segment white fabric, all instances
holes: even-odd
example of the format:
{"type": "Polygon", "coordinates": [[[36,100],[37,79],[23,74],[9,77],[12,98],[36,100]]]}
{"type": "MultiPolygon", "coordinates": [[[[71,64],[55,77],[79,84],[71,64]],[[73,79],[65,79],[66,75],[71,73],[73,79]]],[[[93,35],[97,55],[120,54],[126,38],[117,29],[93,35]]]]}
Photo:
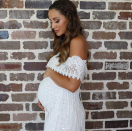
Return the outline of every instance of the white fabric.
{"type": "MultiPolygon", "coordinates": [[[[85,112],[82,103],[79,98],[80,87],[73,93],[66,89],[57,85],[50,77],[45,77],[41,82],[39,86],[38,93],[38,98],[42,104],[45,108],[45,120],[44,131],[85,131],[85,112]]],[[[59,54],[58,52],[58,54],[52,57],[49,61],[46,66],[48,68],[50,68],[59,73],[65,76],[80,79],[82,83],[84,76],[87,76],[87,67],[86,60],[83,60],[78,56],[67,57],[69,58],[63,63],[59,66],[56,66],[60,63],[58,62],[59,58],[57,57],[59,54]]]]}

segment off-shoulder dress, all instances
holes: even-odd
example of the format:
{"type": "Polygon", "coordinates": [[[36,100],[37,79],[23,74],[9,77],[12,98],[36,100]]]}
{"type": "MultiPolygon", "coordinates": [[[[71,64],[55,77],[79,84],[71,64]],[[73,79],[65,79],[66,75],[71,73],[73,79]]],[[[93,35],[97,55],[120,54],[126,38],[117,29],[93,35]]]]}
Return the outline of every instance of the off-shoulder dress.
{"type": "MultiPolygon", "coordinates": [[[[80,87],[73,93],[66,89],[57,85],[50,77],[45,77],[41,82],[39,86],[38,93],[38,98],[45,109],[45,118],[44,131],[85,131],[85,111],[81,101],[80,100],[79,95],[80,91],[80,87]]],[[[69,58],[63,63],[59,66],[56,66],[60,63],[58,62],[59,58],[57,56],[60,54],[58,53],[58,54],[53,56],[49,61],[46,66],[46,68],[50,68],[55,71],[61,74],[62,75],[69,77],[76,78],[81,80],[81,83],[87,75],[87,62],[86,60],[82,60],[80,57],[75,55],[71,57],[67,57],[69,58]]]]}

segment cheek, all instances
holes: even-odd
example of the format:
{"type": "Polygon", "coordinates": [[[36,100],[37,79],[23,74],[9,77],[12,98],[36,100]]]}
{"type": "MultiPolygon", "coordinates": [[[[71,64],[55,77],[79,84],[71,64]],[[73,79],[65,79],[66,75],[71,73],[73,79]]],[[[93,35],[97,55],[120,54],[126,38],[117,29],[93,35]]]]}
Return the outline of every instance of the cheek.
{"type": "Polygon", "coordinates": [[[60,21],[60,24],[59,24],[61,28],[62,28],[66,29],[67,23],[67,21],[60,21]]]}

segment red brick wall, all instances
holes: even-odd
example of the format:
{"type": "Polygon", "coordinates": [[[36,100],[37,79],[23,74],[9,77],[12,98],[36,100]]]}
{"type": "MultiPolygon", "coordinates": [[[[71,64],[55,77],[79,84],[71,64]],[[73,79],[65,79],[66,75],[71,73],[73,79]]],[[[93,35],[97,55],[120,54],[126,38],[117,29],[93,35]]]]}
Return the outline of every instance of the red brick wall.
{"type": "MultiPolygon", "coordinates": [[[[110,0],[109,1],[105,0],[98,1],[98,0],[91,1],[85,0],[78,0],[74,2],[78,10],[78,14],[84,28],[85,36],[88,42],[91,58],[89,62],[91,63],[91,68],[88,72],[88,77],[81,86],[82,98],[86,113],[86,131],[131,131],[132,125],[132,10],[132,2],[129,0],[122,0],[118,1],[110,0]]],[[[48,8],[52,1],[38,0],[1,0],[0,3],[0,130],[5,131],[5,130],[18,131],[20,130],[25,131],[38,131],[43,129],[44,124],[44,114],[37,105],[38,100],[37,97],[37,93],[38,87],[45,69],[47,55],[52,51],[53,36],[50,29],[50,23],[47,18],[48,8]]]]}

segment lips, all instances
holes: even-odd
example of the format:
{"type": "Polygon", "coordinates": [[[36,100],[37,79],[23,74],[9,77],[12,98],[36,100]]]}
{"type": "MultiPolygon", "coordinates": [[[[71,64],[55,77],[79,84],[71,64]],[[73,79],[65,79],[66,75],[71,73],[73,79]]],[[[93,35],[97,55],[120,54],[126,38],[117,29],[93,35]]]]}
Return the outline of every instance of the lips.
{"type": "Polygon", "coordinates": [[[55,30],[56,33],[60,32],[58,31],[60,30],[55,30]]]}

